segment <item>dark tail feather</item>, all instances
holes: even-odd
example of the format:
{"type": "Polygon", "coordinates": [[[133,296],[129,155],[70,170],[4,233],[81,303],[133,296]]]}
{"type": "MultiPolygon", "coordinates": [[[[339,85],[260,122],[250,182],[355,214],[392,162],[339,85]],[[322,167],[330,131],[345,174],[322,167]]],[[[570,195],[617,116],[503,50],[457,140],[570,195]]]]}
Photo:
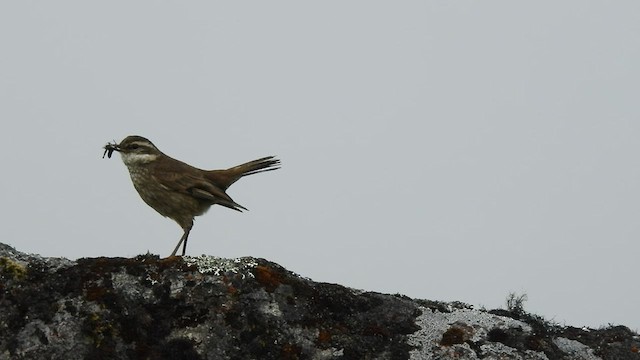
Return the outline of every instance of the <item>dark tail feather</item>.
{"type": "Polygon", "coordinates": [[[217,204],[239,212],[246,211],[248,211],[249,210],[245,207],[237,203],[233,202],[218,202],[217,204]]]}
{"type": "Polygon", "coordinates": [[[273,156],[269,156],[255,160],[224,170],[212,170],[208,172],[208,177],[213,183],[224,191],[235,182],[242,177],[268,171],[279,169],[280,161],[273,156]]]}
{"type": "Polygon", "coordinates": [[[273,156],[269,156],[242,164],[232,168],[228,169],[230,171],[234,173],[240,173],[240,177],[273,170],[279,169],[280,161],[273,156]]]}

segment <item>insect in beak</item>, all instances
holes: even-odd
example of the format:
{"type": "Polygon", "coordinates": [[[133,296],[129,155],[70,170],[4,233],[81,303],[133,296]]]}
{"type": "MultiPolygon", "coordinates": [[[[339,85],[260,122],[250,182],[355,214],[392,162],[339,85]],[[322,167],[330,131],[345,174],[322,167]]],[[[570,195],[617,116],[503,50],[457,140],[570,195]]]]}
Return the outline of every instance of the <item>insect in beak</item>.
{"type": "Polygon", "coordinates": [[[102,159],[103,157],[104,159],[105,155],[109,158],[111,158],[113,152],[115,151],[119,151],[119,149],[118,144],[117,144],[114,139],[114,143],[107,143],[104,147],[104,151],[102,159]]]}

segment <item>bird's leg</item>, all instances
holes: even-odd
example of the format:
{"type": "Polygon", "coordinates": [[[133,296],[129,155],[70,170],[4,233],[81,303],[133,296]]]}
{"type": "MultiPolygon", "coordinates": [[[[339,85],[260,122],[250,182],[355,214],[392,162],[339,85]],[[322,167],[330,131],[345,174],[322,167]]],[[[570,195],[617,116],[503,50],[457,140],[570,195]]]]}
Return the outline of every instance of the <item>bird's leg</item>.
{"type": "Polygon", "coordinates": [[[184,256],[186,251],[186,247],[187,241],[192,225],[184,228],[184,233],[170,256],[175,256],[180,246],[180,245],[184,243],[183,248],[182,256],[184,256]]]}
{"type": "Polygon", "coordinates": [[[186,248],[187,244],[188,236],[189,233],[191,228],[188,228],[188,231],[187,229],[184,236],[184,240],[182,252],[182,256],[184,256],[186,252],[186,248]]]}

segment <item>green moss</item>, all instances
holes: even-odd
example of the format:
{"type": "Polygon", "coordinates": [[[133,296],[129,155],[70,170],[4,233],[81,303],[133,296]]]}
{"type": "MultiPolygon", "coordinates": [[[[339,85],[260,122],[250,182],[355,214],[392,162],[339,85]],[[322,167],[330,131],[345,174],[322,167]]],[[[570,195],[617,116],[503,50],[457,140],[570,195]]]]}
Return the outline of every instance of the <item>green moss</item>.
{"type": "Polygon", "coordinates": [[[115,336],[117,336],[117,332],[109,320],[101,318],[101,316],[95,313],[89,315],[87,319],[86,319],[89,331],[89,333],[95,347],[96,348],[103,348],[104,346],[112,343],[115,336]]]}
{"type": "Polygon", "coordinates": [[[21,279],[25,277],[27,273],[26,267],[6,257],[0,257],[0,271],[3,275],[5,274],[10,276],[15,279],[21,279]]]}

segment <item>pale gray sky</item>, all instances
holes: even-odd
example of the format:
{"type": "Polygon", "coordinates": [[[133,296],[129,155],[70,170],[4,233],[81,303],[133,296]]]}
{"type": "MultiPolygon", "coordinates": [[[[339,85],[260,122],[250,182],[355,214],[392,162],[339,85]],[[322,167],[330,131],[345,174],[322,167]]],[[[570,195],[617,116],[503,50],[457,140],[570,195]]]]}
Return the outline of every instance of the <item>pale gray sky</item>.
{"type": "Polygon", "coordinates": [[[640,105],[640,1],[547,1],[521,2],[487,1],[196,2],[1,2],[0,7],[0,157],[3,169],[0,179],[0,240],[22,251],[63,257],[132,256],[149,251],[166,257],[183,232],[175,223],[158,215],[140,200],[119,157],[102,160],[102,145],[134,133],[145,136],[170,155],[202,168],[225,168],[266,155],[277,155],[284,161],[282,170],[243,179],[228,190],[232,198],[252,210],[243,214],[216,207],[197,219],[189,241],[189,254],[264,257],[312,279],[364,289],[443,301],[458,300],[491,308],[501,307],[510,291],[528,293],[527,310],[571,326],[621,324],[640,330],[640,285],[638,281],[640,248],[640,105]]]}

